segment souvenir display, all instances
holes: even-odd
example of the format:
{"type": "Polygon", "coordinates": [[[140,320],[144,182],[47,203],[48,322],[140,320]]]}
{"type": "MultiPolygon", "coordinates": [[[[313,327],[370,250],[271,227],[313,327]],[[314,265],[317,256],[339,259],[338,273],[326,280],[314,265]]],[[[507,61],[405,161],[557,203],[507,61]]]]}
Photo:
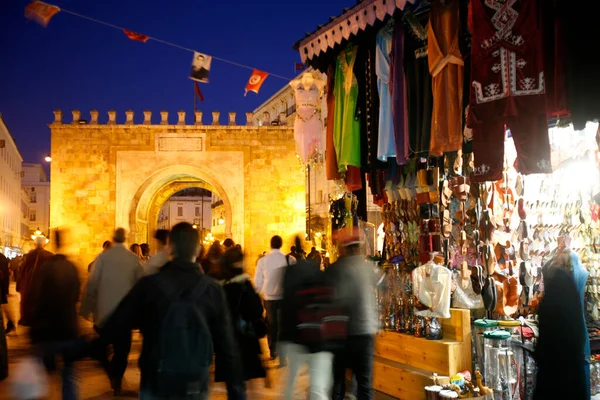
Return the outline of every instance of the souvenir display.
{"type": "MultiPolygon", "coordinates": [[[[328,116],[326,152],[328,178],[343,179],[350,191],[357,172],[368,180],[374,204],[381,206],[380,266],[386,272],[385,284],[377,289],[383,336],[376,339],[376,354],[386,360],[408,366],[402,369],[410,377],[411,367],[448,377],[448,382],[437,382],[421,391],[428,398],[466,398],[531,399],[539,385],[533,353],[544,336],[544,322],[537,317],[544,300],[552,300],[544,285],[546,271],[562,270],[581,305],[570,314],[583,327],[580,366],[591,394],[598,390],[600,380],[596,365],[589,366],[596,347],[600,349],[600,183],[597,135],[598,123],[586,122],[600,118],[600,112],[585,112],[569,91],[575,66],[560,59],[567,38],[559,19],[562,3],[527,0],[510,3],[482,0],[418,0],[400,6],[379,1],[363,2],[324,28],[299,43],[301,54],[309,65],[328,74],[328,116]],[[424,349],[430,357],[388,354],[388,346],[424,349]],[[450,364],[451,352],[467,353],[450,371],[432,359],[450,364]],[[451,351],[427,346],[432,340],[463,347],[451,351]],[[569,109],[576,106],[576,131],[570,121],[569,109]],[[460,370],[470,370],[473,379],[459,378],[460,370]]],[[[352,203],[341,197],[332,203],[332,228],[337,231],[356,225],[352,203]]],[[[367,201],[366,193],[352,192],[358,205],[367,201]]]]}

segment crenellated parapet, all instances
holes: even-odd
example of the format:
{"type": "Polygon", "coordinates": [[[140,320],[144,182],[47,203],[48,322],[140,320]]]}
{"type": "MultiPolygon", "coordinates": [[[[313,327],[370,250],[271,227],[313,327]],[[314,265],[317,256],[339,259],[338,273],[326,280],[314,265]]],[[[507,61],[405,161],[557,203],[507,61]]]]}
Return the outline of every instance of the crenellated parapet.
{"type": "MultiPolygon", "coordinates": [[[[107,112],[107,119],[102,123],[100,113],[96,110],[89,111],[89,119],[82,117],[82,113],[78,110],[71,110],[72,118],[70,122],[63,119],[63,110],[54,110],[54,119],[53,124],[58,125],[69,124],[81,126],[92,125],[156,125],[179,126],[221,126],[221,112],[212,110],[211,115],[212,119],[206,123],[203,120],[203,111],[195,111],[189,119],[185,111],[181,110],[177,112],[176,121],[169,119],[169,112],[165,110],[159,112],[159,121],[153,120],[153,112],[148,110],[143,111],[143,118],[141,122],[135,123],[135,114],[133,110],[129,110],[125,111],[124,122],[117,123],[117,119],[121,120],[114,109],[107,112]]],[[[254,125],[253,119],[254,117],[254,112],[245,112],[246,119],[245,124],[237,124],[237,112],[227,112],[228,119],[227,123],[222,125],[235,126],[250,126],[254,125]]]]}

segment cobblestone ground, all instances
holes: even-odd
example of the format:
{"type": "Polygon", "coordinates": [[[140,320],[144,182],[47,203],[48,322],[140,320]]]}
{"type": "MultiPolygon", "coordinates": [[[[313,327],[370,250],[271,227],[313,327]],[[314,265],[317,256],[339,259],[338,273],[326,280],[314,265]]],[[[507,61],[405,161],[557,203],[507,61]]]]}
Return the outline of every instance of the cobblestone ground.
{"type": "MultiPolygon", "coordinates": [[[[121,399],[113,396],[108,379],[96,361],[84,360],[77,363],[77,379],[79,391],[79,398],[84,400],[121,399]]],[[[255,380],[248,383],[248,400],[270,400],[281,399],[286,379],[287,369],[277,368],[276,364],[266,361],[267,373],[267,380],[255,380]]],[[[14,370],[20,359],[31,354],[31,347],[28,342],[26,329],[20,327],[16,335],[12,333],[8,335],[7,339],[9,350],[9,378],[5,381],[0,383],[0,400],[10,399],[10,372],[14,370]]],[[[135,333],[124,385],[126,389],[138,390],[139,386],[140,374],[136,363],[141,349],[141,336],[135,333]]],[[[309,386],[308,374],[302,369],[297,379],[294,399],[304,400],[308,399],[307,391],[309,386]]],[[[18,321],[19,299],[12,282],[10,290],[9,303],[7,309],[8,315],[18,321]]],[[[47,400],[61,400],[61,381],[59,376],[55,373],[50,376],[51,386],[51,394],[47,400]]],[[[224,384],[212,384],[210,400],[226,400],[226,390],[224,384]]],[[[80,323],[82,334],[93,334],[92,324],[82,319],[80,323]]],[[[388,400],[392,398],[376,392],[374,398],[378,400],[388,400]]],[[[263,349],[263,354],[268,354],[266,339],[261,342],[263,349]]]]}
{"type": "MultiPolygon", "coordinates": [[[[84,360],[77,363],[77,377],[80,399],[96,400],[107,399],[120,399],[113,396],[108,379],[96,361],[84,360]]],[[[284,384],[287,370],[278,368],[276,364],[266,363],[269,386],[266,380],[259,380],[251,381],[248,385],[249,399],[263,400],[280,399],[284,384]]],[[[20,359],[31,354],[31,347],[28,342],[26,328],[19,327],[18,335],[9,334],[7,338],[9,350],[9,378],[5,381],[0,383],[0,400],[10,399],[10,372],[14,370],[20,359]]],[[[139,386],[140,375],[137,362],[141,348],[141,337],[135,334],[124,385],[128,389],[138,390],[139,386]]],[[[15,286],[13,282],[10,289],[9,304],[5,306],[5,316],[18,321],[19,317],[19,296],[15,290],[15,286]]],[[[308,377],[305,372],[298,377],[295,398],[303,400],[307,399],[308,377]]],[[[51,386],[51,394],[48,400],[61,400],[61,381],[59,375],[55,373],[50,376],[51,386]]],[[[221,384],[212,384],[210,400],[223,400],[227,399],[225,386],[221,384]]],[[[82,334],[93,334],[93,329],[90,323],[82,319],[80,323],[82,334]]],[[[263,344],[263,352],[267,349],[266,340],[263,344]]]]}
{"type": "MultiPolygon", "coordinates": [[[[91,400],[112,399],[121,399],[113,396],[108,380],[103,371],[96,362],[89,360],[77,362],[77,378],[79,389],[79,398],[91,400]]],[[[276,365],[266,362],[268,378],[271,387],[267,387],[267,380],[255,380],[250,382],[248,389],[249,399],[280,399],[283,391],[287,369],[279,369],[276,365]]],[[[26,338],[26,331],[21,329],[18,336],[8,335],[9,355],[9,379],[0,383],[0,399],[10,399],[10,373],[21,358],[31,354],[31,349],[26,338]]],[[[141,347],[141,340],[139,335],[134,335],[134,341],[124,385],[128,389],[138,390],[140,375],[137,365],[137,361],[141,347]]],[[[307,400],[308,376],[304,371],[299,377],[296,390],[295,399],[307,400]]],[[[48,400],[61,400],[61,383],[59,375],[55,373],[51,375],[51,394],[48,400]]],[[[223,400],[227,399],[225,386],[221,384],[212,384],[210,400],[223,400]]],[[[91,332],[91,326],[86,323],[85,331],[91,332]]]]}

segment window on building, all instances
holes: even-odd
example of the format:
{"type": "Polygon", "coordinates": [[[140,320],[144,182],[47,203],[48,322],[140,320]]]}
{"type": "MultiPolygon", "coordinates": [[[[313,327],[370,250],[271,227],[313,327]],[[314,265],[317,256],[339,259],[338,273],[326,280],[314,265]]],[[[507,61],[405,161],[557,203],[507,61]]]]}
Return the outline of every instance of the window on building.
{"type": "Polygon", "coordinates": [[[177,211],[177,215],[178,217],[182,217],[183,215],[183,208],[182,206],[178,206],[177,211]]]}
{"type": "Polygon", "coordinates": [[[36,210],[30,210],[30,221],[34,222],[35,220],[36,222],[36,210]]]}
{"type": "Polygon", "coordinates": [[[31,189],[30,197],[31,203],[35,203],[37,202],[36,199],[37,196],[36,195],[35,189],[33,186],[31,189]]]}
{"type": "Polygon", "coordinates": [[[195,207],[195,215],[196,217],[200,216],[200,207],[196,206],[198,207],[195,207]]]}

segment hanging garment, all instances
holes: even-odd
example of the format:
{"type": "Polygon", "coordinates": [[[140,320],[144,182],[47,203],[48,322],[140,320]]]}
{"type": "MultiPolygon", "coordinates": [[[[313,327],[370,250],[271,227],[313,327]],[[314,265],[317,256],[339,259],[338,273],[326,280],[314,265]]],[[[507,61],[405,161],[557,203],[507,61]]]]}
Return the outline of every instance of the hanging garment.
{"type": "Polygon", "coordinates": [[[470,1],[459,1],[459,14],[460,18],[459,35],[459,49],[464,61],[463,70],[463,146],[462,150],[463,154],[472,153],[472,129],[470,124],[469,111],[469,103],[471,79],[471,35],[468,24],[469,7],[470,1]]]}
{"type": "Polygon", "coordinates": [[[600,58],[590,55],[590,41],[587,39],[597,37],[598,16],[583,4],[576,4],[572,1],[566,0],[556,0],[556,14],[561,22],[564,35],[564,46],[565,50],[567,103],[575,129],[580,130],[584,128],[587,121],[592,121],[600,118],[600,74],[600,58]]]}
{"type": "Polygon", "coordinates": [[[504,163],[503,155],[505,128],[510,129],[517,149],[516,169],[523,174],[551,173],[550,149],[546,119],[546,106],[542,43],[542,34],[539,23],[539,0],[529,0],[505,2],[496,0],[472,0],[470,21],[472,34],[471,75],[472,82],[470,106],[473,128],[473,148],[475,164],[472,182],[494,181],[501,179],[504,163]]]}
{"type": "Polygon", "coordinates": [[[358,89],[358,84],[356,78],[353,73],[353,69],[356,58],[357,48],[350,43],[339,55],[336,63],[335,86],[334,92],[335,98],[334,133],[333,137],[337,157],[338,169],[341,172],[345,172],[348,166],[352,166],[361,167],[360,130],[360,123],[355,117],[358,89]]]}
{"type": "Polygon", "coordinates": [[[354,73],[358,82],[365,82],[359,86],[359,92],[357,102],[357,115],[360,120],[361,128],[361,148],[367,150],[361,152],[361,163],[366,170],[371,170],[381,168],[383,163],[377,159],[378,139],[379,113],[379,97],[377,91],[376,58],[376,44],[373,36],[368,35],[360,42],[354,69],[354,73]]]}
{"type": "Polygon", "coordinates": [[[459,13],[458,0],[443,1],[434,1],[431,7],[428,34],[428,52],[429,70],[432,76],[433,106],[431,129],[431,136],[430,155],[439,156],[446,152],[456,151],[462,148],[462,123],[463,67],[464,63],[459,48],[459,13]]]}
{"type": "Polygon", "coordinates": [[[380,105],[379,112],[378,146],[377,153],[377,158],[382,161],[386,161],[390,157],[396,157],[392,113],[392,98],[389,84],[390,76],[390,57],[392,41],[392,31],[393,27],[388,24],[379,31],[376,37],[377,48],[376,49],[376,62],[377,84],[380,105]]]}
{"type": "MultiPolygon", "coordinates": [[[[431,120],[433,103],[433,98],[431,86],[431,76],[429,71],[427,55],[427,28],[423,27],[422,21],[408,10],[403,17],[404,25],[407,33],[404,37],[404,56],[403,60],[406,86],[409,135],[409,149],[412,155],[426,156],[430,146],[431,120]]],[[[426,15],[420,18],[427,18],[426,15]]]]}
{"type": "Polygon", "coordinates": [[[310,88],[306,89],[301,83],[295,89],[296,117],[294,125],[294,136],[296,143],[296,150],[302,161],[306,163],[310,157],[317,153],[322,153],[321,137],[323,128],[319,107],[320,90],[314,83],[310,88]]]}
{"type": "Polygon", "coordinates": [[[545,82],[546,86],[547,114],[550,117],[564,117],[569,115],[569,111],[567,105],[566,70],[565,35],[563,23],[559,16],[556,7],[556,2],[552,1],[542,1],[543,41],[545,82]]]}
{"type": "Polygon", "coordinates": [[[408,121],[406,84],[403,61],[404,57],[404,29],[403,24],[397,21],[394,26],[392,40],[392,47],[390,55],[390,81],[389,85],[392,93],[392,116],[394,131],[394,139],[396,155],[396,160],[399,165],[403,165],[408,162],[409,154],[408,121]]]}
{"type": "Polygon", "coordinates": [[[335,64],[333,63],[328,67],[327,78],[326,100],[327,108],[326,139],[325,165],[326,173],[326,178],[329,180],[335,180],[340,178],[338,169],[336,152],[334,144],[335,106],[334,84],[335,82],[335,64]]]}
{"type": "Polygon", "coordinates": [[[353,192],[362,189],[361,173],[361,169],[357,167],[353,166],[348,166],[346,171],[345,178],[346,187],[349,192],[353,192]]]}

